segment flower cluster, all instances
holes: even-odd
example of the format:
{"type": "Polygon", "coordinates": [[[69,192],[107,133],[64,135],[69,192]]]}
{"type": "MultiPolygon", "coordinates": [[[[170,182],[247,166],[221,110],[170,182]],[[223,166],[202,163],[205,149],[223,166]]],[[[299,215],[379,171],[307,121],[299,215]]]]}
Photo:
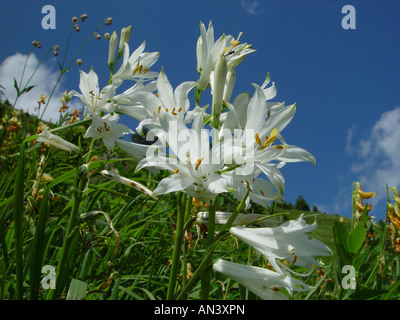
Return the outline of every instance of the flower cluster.
{"type": "MultiPolygon", "coordinates": [[[[249,208],[255,203],[268,208],[271,201],[283,201],[285,181],[280,169],[290,162],[308,161],[315,164],[315,158],[306,150],[286,143],[281,133],[294,117],[296,106],[273,101],[277,93],[275,83],[270,80],[269,73],[261,85],[253,84],[254,94],[242,93],[232,98],[233,89],[236,81],[236,68],[250,54],[255,51],[250,44],[243,43],[229,35],[224,35],[215,40],[212,22],[207,28],[201,23],[196,49],[199,78],[192,81],[186,81],[173,88],[164,70],[156,72],[150,70],[159,57],[157,52],[144,52],[145,41],[131,53],[128,43],[131,31],[130,27],[122,29],[119,44],[116,31],[110,37],[108,64],[111,72],[107,85],[100,89],[98,76],[92,68],[88,73],[80,71],[80,93],[73,91],[69,94],[79,97],[85,107],[85,115],[93,120],[84,137],[101,138],[110,152],[117,146],[139,160],[137,169],[164,170],[172,173],[160,181],[154,191],[145,190],[148,195],[154,196],[181,191],[202,202],[211,203],[220,193],[230,193],[249,208]],[[136,131],[148,141],[156,141],[145,145],[124,140],[122,136],[135,132],[118,121],[122,113],[139,121],[136,131]],[[210,87],[211,107],[201,105],[201,97],[210,87]],[[134,81],[133,86],[121,93],[116,92],[125,81],[134,81]],[[193,90],[195,94],[195,104],[189,99],[189,93],[193,90]],[[120,58],[122,62],[118,70],[115,69],[120,58]]],[[[318,240],[308,238],[307,233],[315,228],[317,224],[307,225],[301,216],[296,220],[272,227],[264,225],[254,228],[236,226],[229,228],[230,234],[247,243],[264,256],[275,271],[218,260],[213,268],[240,282],[262,298],[284,298],[278,288],[284,288],[291,294],[293,290],[302,291],[309,289],[306,284],[290,276],[294,273],[285,263],[307,267],[313,270],[318,263],[313,256],[330,255],[330,250],[318,240]]],[[[137,188],[130,180],[104,172],[106,177],[137,188]]],[[[217,213],[216,222],[227,221],[231,213],[217,213]]],[[[239,215],[234,223],[252,220],[256,217],[239,215]]],[[[207,223],[207,216],[202,212],[198,223],[207,223]]]]}

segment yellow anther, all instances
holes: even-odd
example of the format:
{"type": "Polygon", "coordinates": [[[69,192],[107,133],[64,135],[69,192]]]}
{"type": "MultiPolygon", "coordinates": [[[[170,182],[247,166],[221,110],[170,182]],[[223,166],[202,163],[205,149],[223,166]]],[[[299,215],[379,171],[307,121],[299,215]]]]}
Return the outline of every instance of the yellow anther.
{"type": "Polygon", "coordinates": [[[182,110],[181,106],[178,110],[178,112],[181,112],[182,110]]]}
{"type": "Polygon", "coordinates": [[[171,113],[174,115],[177,115],[176,111],[175,113],[175,109],[174,107],[171,113]]]}
{"type": "Polygon", "coordinates": [[[196,161],[195,166],[195,170],[197,171],[199,166],[200,166],[204,158],[203,156],[202,158],[196,161]]]}
{"type": "Polygon", "coordinates": [[[259,137],[259,134],[257,133],[256,132],[255,137],[256,141],[258,145],[261,145],[261,141],[259,137]]]}
{"type": "Polygon", "coordinates": [[[265,143],[258,149],[261,150],[262,150],[271,145],[276,139],[278,135],[278,131],[277,128],[274,128],[271,132],[270,137],[267,136],[266,139],[265,143]]]}
{"type": "Polygon", "coordinates": [[[165,108],[165,112],[168,112],[170,110],[167,108],[165,108]]]}
{"type": "Polygon", "coordinates": [[[240,42],[236,40],[232,40],[231,42],[232,46],[232,48],[234,48],[240,44],[240,42]]]}
{"type": "Polygon", "coordinates": [[[261,196],[265,196],[264,192],[261,190],[260,189],[260,193],[263,195],[261,196]]]}
{"type": "Polygon", "coordinates": [[[175,174],[179,173],[179,169],[175,169],[174,171],[174,175],[175,174]]]}
{"type": "Polygon", "coordinates": [[[161,104],[158,108],[158,113],[160,113],[161,109],[161,104]]]}
{"type": "Polygon", "coordinates": [[[223,52],[223,54],[226,54],[228,52],[229,48],[230,47],[226,47],[223,52]]]}
{"type": "Polygon", "coordinates": [[[282,145],[281,145],[272,146],[276,149],[281,150],[285,147],[282,145]]]}

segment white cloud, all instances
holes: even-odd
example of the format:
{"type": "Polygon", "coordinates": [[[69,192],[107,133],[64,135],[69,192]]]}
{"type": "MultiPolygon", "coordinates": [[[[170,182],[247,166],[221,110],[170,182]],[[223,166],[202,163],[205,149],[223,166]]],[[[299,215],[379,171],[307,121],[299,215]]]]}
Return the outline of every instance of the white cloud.
{"type": "Polygon", "coordinates": [[[241,0],[241,5],[247,14],[256,15],[261,14],[263,13],[263,9],[260,6],[258,1],[254,0],[241,0]]]}
{"type": "MultiPolygon", "coordinates": [[[[348,146],[348,150],[352,149],[352,154],[357,155],[357,161],[352,164],[352,173],[358,175],[359,181],[366,191],[375,191],[377,195],[373,200],[376,204],[386,199],[386,185],[400,187],[400,107],[397,107],[392,110],[383,113],[380,118],[366,135],[358,141],[358,143],[353,147],[348,146]]],[[[354,134],[351,128],[350,134],[354,134]]]]}
{"type": "MultiPolygon", "coordinates": [[[[56,64],[51,62],[46,65],[43,62],[36,71],[29,84],[36,86],[30,91],[20,96],[15,107],[31,114],[37,115],[39,113],[35,109],[38,105],[37,101],[39,100],[41,94],[45,94],[46,97],[49,97],[59,75],[59,71],[55,65],[56,64]]],[[[10,103],[14,103],[16,96],[16,90],[14,87],[14,77],[20,84],[20,81],[27,55],[17,53],[3,60],[0,66],[0,83],[5,89],[5,97],[2,99],[8,99],[10,103]]],[[[62,89],[62,83],[61,81],[56,89],[43,117],[44,120],[52,120],[53,123],[57,121],[59,117],[59,109],[61,105],[60,98],[66,89],[62,89]]],[[[26,64],[22,85],[20,89],[24,86],[35,70],[39,62],[38,58],[32,52],[26,64]]],[[[42,113],[44,106],[41,107],[40,114],[42,113]]]]}

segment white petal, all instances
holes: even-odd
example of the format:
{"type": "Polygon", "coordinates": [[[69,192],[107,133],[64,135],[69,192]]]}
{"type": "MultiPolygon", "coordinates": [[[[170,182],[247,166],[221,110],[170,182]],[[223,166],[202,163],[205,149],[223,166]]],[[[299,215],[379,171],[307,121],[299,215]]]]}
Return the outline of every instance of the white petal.
{"type": "Polygon", "coordinates": [[[156,188],[153,192],[154,195],[164,194],[183,190],[189,186],[193,184],[194,180],[190,177],[182,174],[177,173],[179,174],[174,174],[166,178],[162,179],[156,188]]]}
{"type": "Polygon", "coordinates": [[[253,84],[255,88],[255,92],[248,105],[247,112],[247,120],[245,128],[247,130],[254,130],[254,133],[257,133],[259,131],[267,116],[267,109],[265,97],[263,93],[261,88],[257,85],[253,84]]]}
{"type": "Polygon", "coordinates": [[[168,79],[163,70],[162,69],[157,80],[157,84],[158,96],[161,101],[166,108],[172,108],[176,107],[176,103],[173,92],[173,89],[168,79]]]}

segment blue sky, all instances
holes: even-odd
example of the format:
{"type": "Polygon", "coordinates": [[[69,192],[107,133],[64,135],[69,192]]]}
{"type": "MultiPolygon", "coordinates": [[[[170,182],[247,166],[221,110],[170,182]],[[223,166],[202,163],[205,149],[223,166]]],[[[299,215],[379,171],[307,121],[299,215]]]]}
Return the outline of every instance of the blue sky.
{"type": "MultiPolygon", "coordinates": [[[[133,29],[130,43],[131,51],[146,40],[146,51],[160,51],[160,58],[153,69],[160,70],[162,66],[174,87],[184,81],[197,80],[196,63],[196,42],[199,35],[199,23],[213,21],[216,38],[224,33],[236,36],[243,31],[241,41],[252,44],[257,51],[248,56],[237,68],[236,94],[246,91],[253,93],[252,83],[262,84],[268,71],[279,91],[275,101],[284,101],[288,104],[297,103],[297,112],[292,122],[282,133],[288,143],[305,148],[317,158],[317,164],[303,163],[288,164],[282,171],[286,180],[286,200],[294,203],[298,195],[302,195],[311,206],[315,205],[322,211],[351,216],[351,190],[353,181],[361,181],[365,191],[376,191],[373,213],[379,219],[385,215],[386,185],[400,187],[400,88],[399,84],[400,64],[400,2],[396,0],[333,1],[291,0],[205,0],[93,1],[53,1],[3,0],[0,24],[0,84],[6,87],[6,94],[12,96],[12,89],[4,84],[10,77],[10,70],[21,68],[22,57],[15,54],[27,55],[33,40],[41,40],[42,49],[33,51],[38,60],[46,50],[56,44],[60,47],[59,57],[46,59],[45,67],[30,84],[41,84],[32,91],[33,101],[56,80],[57,64],[61,62],[72,18],[83,13],[88,14],[88,19],[80,25],[82,31],[73,33],[68,59],[72,57],[96,26],[107,17],[113,17],[113,25],[99,28],[100,35],[132,24],[133,29]],[[44,16],[41,12],[44,5],[53,5],[56,10],[56,29],[43,30],[41,23],[44,16]],[[351,4],[356,10],[356,29],[342,29],[342,7],[351,4]]],[[[81,67],[75,65],[63,78],[56,96],[65,90],[78,90],[79,69],[89,72],[91,65],[100,77],[100,85],[106,85],[108,74],[106,64],[108,53],[108,41],[93,39],[79,57],[84,61],[81,67]]],[[[29,104],[29,99],[21,102],[29,104]]]]}

